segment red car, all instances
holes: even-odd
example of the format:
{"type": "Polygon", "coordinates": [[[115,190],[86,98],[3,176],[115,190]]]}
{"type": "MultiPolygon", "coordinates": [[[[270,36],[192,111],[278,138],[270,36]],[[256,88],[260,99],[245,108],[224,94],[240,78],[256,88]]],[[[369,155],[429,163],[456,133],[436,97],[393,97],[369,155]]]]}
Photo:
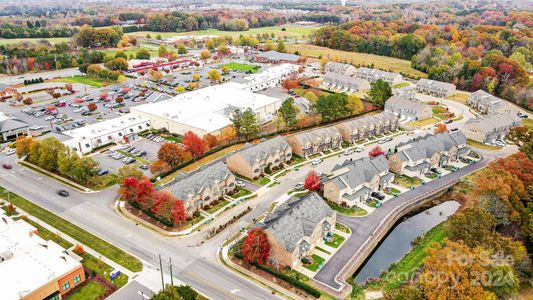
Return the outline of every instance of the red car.
{"type": "Polygon", "coordinates": [[[6,169],[12,169],[12,166],[10,164],[4,163],[6,164],[2,164],[2,167],[6,169]]]}

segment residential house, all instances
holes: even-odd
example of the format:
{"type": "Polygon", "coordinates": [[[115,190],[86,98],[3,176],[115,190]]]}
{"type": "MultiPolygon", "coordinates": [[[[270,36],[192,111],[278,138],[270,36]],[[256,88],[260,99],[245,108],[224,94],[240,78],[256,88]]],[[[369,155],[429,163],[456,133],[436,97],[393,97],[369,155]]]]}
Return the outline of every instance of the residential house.
{"type": "Polygon", "coordinates": [[[247,144],[242,148],[242,150],[230,156],[226,160],[226,164],[231,171],[245,177],[253,179],[262,176],[267,169],[276,169],[291,161],[292,157],[292,149],[283,136],[278,136],[271,139],[263,141],[257,145],[247,144]]]}
{"type": "Polygon", "coordinates": [[[357,69],[357,68],[352,65],[343,63],[333,62],[328,62],[324,67],[324,71],[327,73],[336,73],[345,75],[352,76],[356,73],[357,69]]]}
{"type": "Polygon", "coordinates": [[[507,113],[511,114],[515,114],[519,111],[517,109],[505,100],[497,97],[480,89],[475,92],[470,94],[467,104],[471,107],[479,111],[484,114],[499,113],[503,114],[507,113]]]}
{"type": "Polygon", "coordinates": [[[389,171],[389,167],[387,159],[384,155],[380,155],[374,158],[365,157],[354,161],[348,160],[341,164],[334,167],[331,172],[332,178],[323,183],[323,189],[324,197],[330,201],[344,206],[348,206],[352,207],[365,202],[370,196],[373,191],[381,190],[388,187],[388,184],[392,182],[394,178],[394,174],[389,171]]]}
{"type": "Polygon", "coordinates": [[[430,134],[415,138],[407,142],[398,144],[393,153],[388,155],[388,161],[390,170],[396,174],[414,177],[421,175],[427,172],[432,168],[445,166],[451,161],[455,160],[467,154],[470,150],[466,145],[466,137],[461,131],[450,133],[446,132],[433,135],[430,134]]]}
{"type": "Polygon", "coordinates": [[[272,51],[261,52],[256,55],[255,54],[254,60],[258,62],[267,63],[277,64],[282,63],[291,63],[296,64],[300,61],[300,56],[295,54],[283,53],[276,51],[270,50],[272,51]]]}
{"type": "Polygon", "coordinates": [[[1,112],[0,113],[0,142],[4,142],[10,139],[14,139],[20,136],[25,136],[29,135],[29,125],[19,119],[10,117],[1,112]]]}
{"type": "Polygon", "coordinates": [[[349,93],[351,93],[370,89],[370,83],[366,80],[339,73],[329,72],[325,74],[324,79],[322,84],[326,87],[331,89],[335,89],[349,93]]]}
{"type": "Polygon", "coordinates": [[[432,117],[432,107],[429,105],[410,100],[406,100],[397,96],[393,96],[385,102],[384,110],[395,115],[403,120],[408,120],[413,121],[426,119],[432,117]]]}
{"type": "Polygon", "coordinates": [[[390,72],[380,70],[362,67],[361,67],[356,70],[355,77],[356,77],[372,82],[376,81],[380,79],[391,85],[400,84],[403,78],[401,74],[390,72]]]}
{"type": "Polygon", "coordinates": [[[398,88],[394,88],[392,89],[393,95],[405,100],[415,101],[416,99],[416,87],[414,86],[409,85],[404,87],[398,88]]]}
{"type": "Polygon", "coordinates": [[[397,130],[399,125],[399,120],[394,114],[387,112],[382,112],[375,115],[361,117],[345,121],[337,124],[336,127],[339,131],[344,141],[352,144],[358,141],[376,136],[376,135],[389,133],[397,130]]]}
{"type": "Polygon", "coordinates": [[[487,115],[483,118],[471,119],[466,122],[462,129],[462,131],[468,139],[483,143],[491,144],[498,140],[504,140],[510,129],[521,125],[521,119],[515,114],[504,114],[495,113],[487,115]]]}
{"type": "Polygon", "coordinates": [[[285,202],[277,206],[272,213],[268,214],[260,225],[264,230],[267,235],[271,248],[270,257],[275,259],[282,266],[287,266],[292,267],[296,266],[301,259],[308,256],[318,243],[326,237],[331,235],[334,229],[336,221],[336,214],[324,201],[318,194],[314,192],[300,199],[292,197],[285,202]]]}
{"type": "Polygon", "coordinates": [[[429,95],[440,98],[445,98],[451,96],[455,93],[456,89],[455,85],[449,83],[433,80],[423,78],[418,80],[416,87],[417,92],[429,95]]]}
{"type": "Polygon", "coordinates": [[[171,182],[166,186],[174,196],[183,201],[187,214],[190,215],[217,200],[221,198],[225,195],[234,191],[236,187],[235,182],[235,176],[230,172],[228,168],[223,162],[220,161],[210,165],[203,166],[189,173],[181,173],[171,182]]]}
{"type": "Polygon", "coordinates": [[[313,129],[312,130],[292,135],[287,138],[287,143],[291,146],[293,153],[301,157],[306,157],[332,149],[339,148],[342,142],[342,137],[340,133],[335,127],[331,126],[329,127],[324,127],[313,129]]]}

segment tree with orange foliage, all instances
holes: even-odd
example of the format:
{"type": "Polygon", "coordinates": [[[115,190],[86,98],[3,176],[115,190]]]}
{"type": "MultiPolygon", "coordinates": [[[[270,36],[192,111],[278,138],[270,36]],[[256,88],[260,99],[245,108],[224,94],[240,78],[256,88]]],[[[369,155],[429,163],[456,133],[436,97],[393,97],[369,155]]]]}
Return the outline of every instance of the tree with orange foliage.
{"type": "Polygon", "coordinates": [[[286,79],[282,81],[282,87],[286,89],[287,89],[288,92],[292,89],[298,88],[299,84],[298,80],[293,78],[294,79],[286,79]]]}
{"type": "Polygon", "coordinates": [[[97,105],[93,102],[92,102],[87,105],[87,109],[92,112],[96,110],[97,109],[97,105]]]}
{"type": "Polygon", "coordinates": [[[434,129],[434,133],[436,134],[443,133],[448,131],[447,126],[447,125],[443,123],[439,123],[434,129]]]}
{"type": "Polygon", "coordinates": [[[304,182],[304,186],[307,190],[311,191],[315,191],[319,189],[320,187],[321,182],[320,178],[317,173],[313,170],[309,172],[304,182]]]}
{"type": "Polygon", "coordinates": [[[214,147],[218,146],[218,140],[216,136],[209,133],[205,135],[204,134],[203,140],[205,145],[210,149],[214,148],[214,147]]]}
{"type": "Polygon", "coordinates": [[[202,139],[197,136],[196,134],[191,131],[189,131],[185,133],[183,137],[182,142],[191,153],[193,157],[197,157],[201,155],[205,152],[205,145],[202,139]]]}
{"type": "Polygon", "coordinates": [[[33,141],[32,137],[28,136],[26,137],[21,137],[17,138],[16,143],[16,152],[18,157],[21,157],[30,153],[30,148],[33,142],[33,141]]]}
{"type": "Polygon", "coordinates": [[[158,159],[150,165],[150,171],[152,174],[156,174],[159,175],[159,174],[167,172],[171,170],[171,166],[165,161],[158,159]]]}
{"type": "Polygon", "coordinates": [[[223,144],[227,143],[232,140],[233,140],[237,137],[237,133],[234,127],[233,126],[230,126],[226,127],[221,130],[221,141],[220,139],[221,144],[223,144]]]}
{"type": "Polygon", "coordinates": [[[180,144],[180,145],[173,143],[168,142],[162,145],[158,151],[157,158],[169,164],[173,168],[188,160],[190,160],[192,157],[191,153],[187,150],[185,146],[180,144]]]}
{"type": "Polygon", "coordinates": [[[76,244],[75,248],[74,246],[73,252],[77,254],[77,255],[81,255],[85,252],[83,246],[79,244],[76,244]]]}
{"type": "Polygon", "coordinates": [[[270,244],[268,240],[267,236],[263,229],[259,228],[256,228],[249,231],[246,239],[243,245],[242,251],[244,258],[245,262],[261,265],[265,264],[270,254],[270,244]]]}
{"type": "Polygon", "coordinates": [[[386,153],[380,148],[382,147],[376,146],[368,153],[369,157],[372,158],[376,157],[380,155],[384,155],[386,153]]]}
{"type": "Polygon", "coordinates": [[[521,180],[524,186],[527,187],[533,185],[533,163],[523,152],[519,152],[510,156],[493,161],[489,166],[492,170],[501,170],[509,172],[514,175],[521,180]]]}

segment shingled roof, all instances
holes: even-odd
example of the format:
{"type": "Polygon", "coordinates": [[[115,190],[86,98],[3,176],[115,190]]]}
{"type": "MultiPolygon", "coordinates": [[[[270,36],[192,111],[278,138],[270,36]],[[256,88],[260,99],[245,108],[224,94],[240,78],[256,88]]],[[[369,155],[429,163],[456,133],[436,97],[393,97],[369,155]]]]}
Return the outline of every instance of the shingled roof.
{"type": "Polygon", "coordinates": [[[273,212],[268,215],[263,222],[263,228],[270,231],[273,235],[288,252],[292,253],[296,248],[300,240],[305,237],[310,237],[315,229],[324,218],[334,216],[335,212],[329,207],[319,195],[314,192],[300,199],[292,197],[283,204],[277,207],[273,212]]]}
{"type": "Polygon", "coordinates": [[[245,144],[241,151],[239,152],[242,156],[250,165],[254,164],[256,160],[260,160],[264,159],[269,155],[274,155],[278,151],[286,151],[287,147],[290,147],[285,138],[281,136],[277,136],[273,138],[263,141],[257,145],[253,145],[249,143],[245,144]]]}
{"type": "Polygon", "coordinates": [[[353,161],[347,160],[340,164],[333,167],[332,172],[339,171],[345,169],[343,173],[337,176],[333,180],[339,188],[343,188],[346,184],[352,189],[364,183],[368,183],[376,176],[388,170],[389,166],[386,158],[384,155],[380,155],[372,159],[366,157],[353,161]],[[339,183],[342,182],[342,185],[339,183]]]}
{"type": "Polygon", "coordinates": [[[449,151],[454,146],[462,145],[466,143],[466,138],[462,132],[458,131],[451,134],[447,132],[432,135],[430,134],[423,136],[417,137],[414,139],[403,143],[399,143],[396,148],[400,154],[400,159],[407,160],[417,161],[421,159],[429,158],[436,152],[449,151]]]}
{"type": "Polygon", "coordinates": [[[179,174],[171,183],[169,187],[171,191],[178,199],[185,200],[191,195],[195,195],[201,192],[206,187],[210,187],[220,181],[225,180],[228,176],[232,176],[232,174],[227,167],[222,161],[220,161],[214,164],[202,167],[192,172],[179,174]]]}

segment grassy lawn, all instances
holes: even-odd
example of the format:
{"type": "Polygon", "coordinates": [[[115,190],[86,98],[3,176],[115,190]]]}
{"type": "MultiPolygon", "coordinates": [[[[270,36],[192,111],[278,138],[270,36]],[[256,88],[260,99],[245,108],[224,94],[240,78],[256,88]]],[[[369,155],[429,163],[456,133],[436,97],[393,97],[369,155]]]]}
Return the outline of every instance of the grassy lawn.
{"type": "Polygon", "coordinates": [[[322,248],[317,246],[316,248],[315,246],[315,249],[322,252],[327,254],[331,254],[332,253],[322,248]]]}
{"type": "Polygon", "coordinates": [[[460,93],[458,92],[453,95],[446,98],[447,100],[451,100],[456,102],[461,103],[466,105],[467,101],[469,97],[469,94],[465,93],[460,93]]]}
{"type": "Polygon", "coordinates": [[[76,83],[83,84],[99,88],[101,87],[110,85],[116,83],[116,82],[111,80],[105,79],[96,78],[92,77],[79,75],[75,75],[75,76],[61,78],[52,80],[52,81],[57,82],[72,83],[76,83]]]}
{"type": "Polygon", "coordinates": [[[429,179],[436,179],[438,176],[438,174],[431,172],[432,173],[428,173],[424,174],[425,177],[429,179]]]}
{"type": "Polygon", "coordinates": [[[335,203],[328,201],[325,202],[334,210],[341,214],[349,216],[362,216],[367,214],[367,211],[361,208],[355,208],[343,207],[335,203]]]}
{"type": "Polygon", "coordinates": [[[419,178],[414,178],[403,175],[396,175],[394,179],[394,184],[400,185],[401,186],[405,188],[409,188],[416,187],[422,184],[424,182],[419,178]]]}
{"type": "Polygon", "coordinates": [[[73,244],[64,239],[57,234],[52,232],[40,225],[33,221],[29,219],[24,220],[33,226],[38,229],[38,236],[45,240],[51,240],[59,245],[64,248],[67,249],[73,246],[73,244]]]}
{"type": "Polygon", "coordinates": [[[224,199],[222,200],[220,200],[216,205],[212,206],[206,212],[210,214],[212,214],[217,211],[221,209],[223,207],[229,203],[229,201],[224,199]]]}
{"type": "Polygon", "coordinates": [[[177,143],[181,143],[182,139],[181,137],[177,137],[172,135],[162,135],[160,136],[166,140],[177,143]]]}
{"type": "Polygon", "coordinates": [[[74,293],[69,296],[68,297],[69,300],[80,300],[95,299],[99,299],[100,296],[104,294],[105,290],[105,288],[98,283],[94,281],[92,281],[84,284],[81,288],[81,289],[74,293]]]}
{"type": "Polygon", "coordinates": [[[311,255],[313,262],[309,264],[303,264],[304,267],[309,270],[315,272],[319,269],[320,265],[325,261],[325,259],[315,254],[311,255]]]}
{"type": "Polygon", "coordinates": [[[431,125],[440,121],[434,118],[429,118],[423,120],[415,121],[407,123],[407,125],[419,128],[431,125]]]}
{"type": "Polygon", "coordinates": [[[387,274],[388,275],[381,278],[387,278],[384,282],[385,291],[397,288],[402,284],[406,278],[411,278],[411,275],[419,270],[423,263],[423,259],[427,256],[429,247],[435,242],[442,242],[445,237],[445,233],[444,229],[445,223],[441,223],[433,228],[424,235],[416,246],[398,262],[392,265],[387,274]],[[405,275],[409,274],[409,276],[405,275]]]}
{"type": "Polygon", "coordinates": [[[371,199],[370,202],[369,202],[366,204],[370,207],[378,208],[377,207],[379,203],[377,200],[373,199],[371,199]]]}
{"type": "Polygon", "coordinates": [[[396,195],[401,193],[402,192],[395,188],[388,188],[388,192],[384,192],[388,195],[393,195],[397,194],[396,195]]]}
{"type": "Polygon", "coordinates": [[[282,171],[275,176],[275,178],[279,178],[287,174],[289,171],[290,170],[286,169],[282,171]]]}
{"type": "Polygon", "coordinates": [[[406,87],[410,85],[410,83],[406,82],[401,82],[403,83],[396,84],[391,87],[394,88],[399,88],[406,87]]]}
{"type": "Polygon", "coordinates": [[[528,119],[523,119],[522,121],[522,125],[528,128],[529,130],[533,131],[533,119],[526,118],[528,119]]]}
{"type": "Polygon", "coordinates": [[[167,37],[180,36],[199,36],[208,35],[229,36],[237,38],[241,35],[252,35],[254,36],[258,34],[268,33],[269,34],[274,33],[276,37],[281,37],[285,36],[290,37],[297,37],[301,39],[303,35],[308,36],[320,27],[311,28],[291,25],[283,25],[281,26],[272,26],[257,28],[252,28],[246,31],[222,31],[215,29],[211,29],[177,33],[173,32],[161,32],[145,31],[129,33],[126,35],[130,35],[140,37],[144,37],[150,33],[153,39],[159,33],[163,38],[167,37]],[[282,28],[287,29],[282,32],[282,28]]]}
{"type": "Polygon", "coordinates": [[[294,165],[301,163],[305,161],[305,158],[301,157],[297,155],[293,154],[292,156],[292,160],[290,164],[291,166],[294,165]]]}
{"type": "Polygon", "coordinates": [[[255,73],[258,71],[257,70],[261,67],[248,64],[244,64],[233,62],[231,62],[222,66],[230,70],[234,70],[238,71],[255,73]]]}
{"type": "Polygon", "coordinates": [[[411,67],[411,62],[408,60],[404,60],[395,58],[364,53],[352,52],[331,49],[314,45],[306,44],[291,44],[286,46],[287,52],[292,53],[297,51],[304,56],[317,58],[320,56],[338,60],[342,62],[346,61],[347,63],[351,63],[355,65],[369,65],[373,63],[375,68],[380,69],[389,70],[393,72],[409,74],[409,76],[426,78],[427,74],[417,70],[411,67]]]}
{"type": "Polygon", "coordinates": [[[252,180],[251,182],[262,186],[267,185],[269,182],[270,184],[270,179],[266,177],[261,177],[256,180],[252,180]]]}
{"type": "Polygon", "coordinates": [[[340,245],[344,242],[345,238],[344,237],[337,234],[334,234],[332,239],[330,242],[326,242],[325,244],[331,247],[336,248],[340,247],[340,245]]]}
{"type": "Polygon", "coordinates": [[[502,147],[493,145],[489,145],[482,143],[469,139],[467,139],[467,145],[468,145],[475,148],[493,151],[497,151],[502,149],[502,147]]]}
{"type": "Polygon", "coordinates": [[[233,195],[231,197],[235,199],[241,197],[252,194],[250,193],[252,192],[248,190],[240,187],[238,187],[236,188],[237,192],[233,195]]]}
{"type": "MultiPolygon", "coordinates": [[[[117,52],[121,51],[125,53],[128,57],[128,59],[131,55],[136,56],[136,53],[142,48],[140,47],[131,47],[129,48],[122,48],[124,49],[117,48],[113,48],[102,50],[106,55],[112,56],[114,57],[117,52]]],[[[144,48],[149,51],[151,55],[151,57],[158,57],[158,52],[149,48],[144,48]]],[[[173,49],[168,49],[171,50],[173,49]]]]}
{"type": "MultiPolygon", "coordinates": [[[[43,208],[16,194],[11,192],[11,202],[16,206],[35,217],[73,238],[86,245],[88,245],[94,250],[129,270],[133,272],[140,272],[142,269],[142,264],[140,260],[134,257],[117,247],[99,238],[93,234],[71,223],[51,212],[43,208]]],[[[0,186],[0,194],[4,195],[6,189],[0,186]]]]}
{"type": "Polygon", "coordinates": [[[450,117],[444,115],[448,113],[448,111],[442,106],[435,106],[432,108],[433,118],[444,120],[450,119],[450,117]]]}
{"type": "Polygon", "coordinates": [[[94,190],[102,190],[106,188],[110,187],[116,184],[117,176],[117,174],[112,173],[108,173],[108,174],[101,176],[95,176],[89,180],[89,187],[94,190]]]}
{"type": "Polygon", "coordinates": [[[335,228],[335,229],[345,233],[348,233],[348,235],[351,231],[348,227],[341,223],[337,222],[336,221],[335,228]]]}
{"type": "Polygon", "coordinates": [[[25,38],[5,39],[0,39],[0,45],[4,45],[15,44],[23,42],[31,42],[36,43],[40,41],[41,40],[45,40],[54,43],[69,42],[71,38],[67,37],[56,37],[54,38],[25,38]]]}
{"type": "Polygon", "coordinates": [[[128,281],[128,276],[122,273],[116,278],[113,280],[111,280],[109,275],[113,270],[113,268],[105,263],[101,260],[95,257],[90,254],[85,252],[80,255],[83,259],[82,264],[89,269],[94,271],[105,278],[107,280],[114,283],[119,288],[125,285],[128,281]]]}

